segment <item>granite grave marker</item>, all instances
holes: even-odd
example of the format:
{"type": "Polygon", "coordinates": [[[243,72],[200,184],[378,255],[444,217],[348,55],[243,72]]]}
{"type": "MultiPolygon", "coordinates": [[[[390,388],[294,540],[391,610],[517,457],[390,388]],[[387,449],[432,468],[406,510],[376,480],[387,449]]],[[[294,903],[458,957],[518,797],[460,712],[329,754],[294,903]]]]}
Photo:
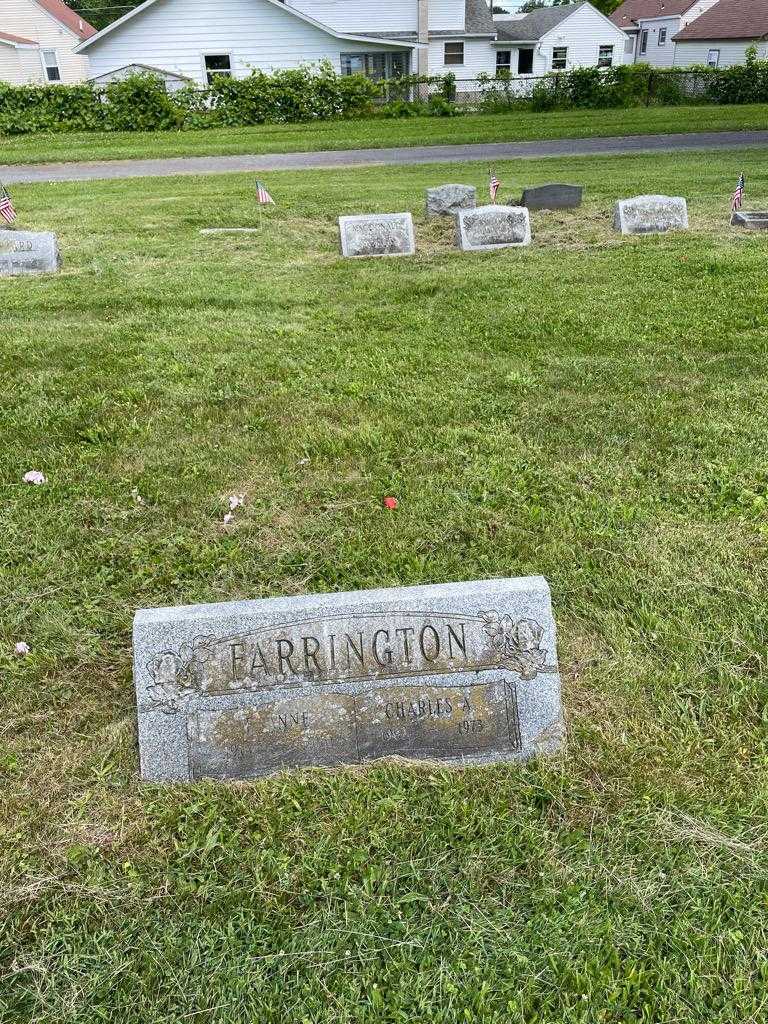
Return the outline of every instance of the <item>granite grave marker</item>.
{"type": "Polygon", "coordinates": [[[557,750],[562,745],[563,731],[555,632],[548,585],[542,577],[531,577],[137,611],[134,623],[134,665],[142,778],[153,781],[251,778],[290,766],[356,764],[387,755],[461,763],[508,761],[557,750]]]}
{"type": "Polygon", "coordinates": [[[411,255],[415,254],[415,240],[413,222],[411,212],[406,213],[339,216],[339,223],[342,254],[346,257],[361,257],[411,255]]]}
{"type": "Polygon", "coordinates": [[[487,205],[470,210],[459,210],[456,216],[456,245],[464,251],[483,251],[516,246],[528,246],[531,241],[531,235],[529,213],[526,208],[501,205],[487,205]]]}
{"type": "Polygon", "coordinates": [[[686,200],[682,197],[672,197],[661,195],[644,195],[617,201],[614,210],[614,229],[624,234],[646,234],[688,229],[688,216],[686,200]]]}
{"type": "Polygon", "coordinates": [[[0,231],[0,276],[16,276],[57,271],[61,265],[56,234],[52,232],[34,232],[4,229],[0,231]]]}
{"type": "Polygon", "coordinates": [[[768,211],[750,211],[741,210],[732,212],[731,225],[743,228],[747,230],[768,230],[768,211]]]}
{"type": "Polygon", "coordinates": [[[445,184],[440,186],[426,189],[426,216],[454,216],[461,209],[472,209],[476,207],[476,187],[460,184],[445,184]]]}
{"type": "Polygon", "coordinates": [[[554,183],[524,189],[520,205],[531,210],[553,210],[578,208],[581,204],[583,196],[583,187],[574,185],[554,183]]]}

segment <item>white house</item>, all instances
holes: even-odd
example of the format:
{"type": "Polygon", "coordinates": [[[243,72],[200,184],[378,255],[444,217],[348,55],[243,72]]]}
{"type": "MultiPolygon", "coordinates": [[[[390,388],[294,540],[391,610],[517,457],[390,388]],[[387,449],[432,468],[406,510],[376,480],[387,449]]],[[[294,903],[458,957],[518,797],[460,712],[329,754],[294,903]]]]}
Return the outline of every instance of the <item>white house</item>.
{"type": "Polygon", "coordinates": [[[496,52],[496,70],[508,70],[513,75],[543,75],[551,71],[569,70],[575,67],[607,67],[632,61],[626,52],[627,36],[621,29],[588,2],[537,9],[526,15],[494,16],[498,39],[492,45],[496,52]]]}
{"type": "Polygon", "coordinates": [[[720,0],[698,19],[682,28],[675,36],[675,66],[685,67],[694,64],[707,64],[713,68],[745,64],[747,48],[756,46],[758,59],[766,59],[768,55],[768,0],[720,0]]]}
{"type": "Polygon", "coordinates": [[[472,80],[482,73],[493,75],[500,66],[526,75],[582,65],[606,65],[623,61],[626,35],[587,2],[494,21],[487,0],[258,0],[146,0],[140,6],[79,45],[78,52],[89,58],[93,80],[104,82],[123,75],[132,67],[143,66],[161,70],[166,78],[208,83],[217,75],[245,77],[254,69],[272,71],[327,60],[341,73],[361,72],[373,78],[394,77],[407,73],[436,74],[452,72],[458,80],[472,80]],[[527,57],[517,51],[531,51],[531,71],[525,71],[527,57]]]}
{"type": "Polygon", "coordinates": [[[60,0],[0,0],[0,80],[14,85],[56,83],[75,83],[87,79],[89,71],[88,58],[75,52],[76,47],[95,33],[95,29],[60,0]]]}

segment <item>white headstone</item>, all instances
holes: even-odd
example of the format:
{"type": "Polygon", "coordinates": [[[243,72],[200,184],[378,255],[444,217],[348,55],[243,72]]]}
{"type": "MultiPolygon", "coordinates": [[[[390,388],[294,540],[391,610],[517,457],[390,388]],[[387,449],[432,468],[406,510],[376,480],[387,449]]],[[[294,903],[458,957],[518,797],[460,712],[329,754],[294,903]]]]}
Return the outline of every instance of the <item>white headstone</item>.
{"type": "Polygon", "coordinates": [[[531,234],[529,213],[528,208],[499,205],[488,205],[470,210],[459,210],[456,215],[456,242],[458,247],[465,251],[482,251],[510,247],[531,245],[531,234]]]}
{"type": "Polygon", "coordinates": [[[4,229],[0,231],[0,276],[16,276],[57,271],[61,265],[56,234],[52,232],[34,232],[4,229]]]}
{"type": "Polygon", "coordinates": [[[628,199],[620,200],[614,206],[614,229],[624,234],[646,234],[688,229],[688,216],[686,200],[682,197],[673,197],[661,195],[644,195],[628,199]]]}
{"type": "Polygon", "coordinates": [[[357,215],[339,217],[339,224],[342,254],[346,257],[361,257],[411,255],[415,254],[415,239],[413,222],[411,212],[405,213],[357,215]]]}

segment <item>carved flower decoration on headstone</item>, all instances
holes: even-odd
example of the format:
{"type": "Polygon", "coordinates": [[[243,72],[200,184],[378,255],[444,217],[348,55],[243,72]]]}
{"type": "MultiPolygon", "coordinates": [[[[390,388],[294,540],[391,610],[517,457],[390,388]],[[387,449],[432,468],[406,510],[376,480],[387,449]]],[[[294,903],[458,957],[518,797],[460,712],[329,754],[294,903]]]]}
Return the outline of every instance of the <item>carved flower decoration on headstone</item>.
{"type": "Polygon", "coordinates": [[[148,695],[165,714],[174,714],[183,708],[189,699],[199,691],[201,683],[201,670],[204,663],[212,655],[208,645],[216,637],[196,637],[191,644],[182,644],[178,652],[170,651],[162,652],[146,665],[153,682],[147,689],[148,695]]]}
{"type": "Polygon", "coordinates": [[[516,621],[509,615],[501,615],[496,611],[480,612],[486,634],[490,637],[492,647],[498,652],[501,664],[517,670],[523,679],[533,679],[545,664],[547,652],[540,645],[544,630],[539,623],[531,619],[523,619],[516,621]]]}

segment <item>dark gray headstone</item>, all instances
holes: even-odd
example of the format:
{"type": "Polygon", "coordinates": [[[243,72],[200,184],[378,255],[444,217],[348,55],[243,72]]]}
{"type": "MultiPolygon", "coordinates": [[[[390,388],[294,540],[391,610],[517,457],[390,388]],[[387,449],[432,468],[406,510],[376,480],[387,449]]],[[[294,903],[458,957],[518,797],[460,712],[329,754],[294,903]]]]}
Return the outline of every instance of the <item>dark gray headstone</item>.
{"type": "Polygon", "coordinates": [[[508,247],[529,245],[531,240],[529,212],[526,208],[497,205],[488,205],[471,210],[459,210],[456,216],[456,245],[464,251],[482,251],[508,247]]]}
{"type": "Polygon", "coordinates": [[[731,225],[741,227],[748,230],[768,230],[768,211],[746,211],[742,210],[733,212],[731,220],[731,225]]]}
{"type": "Polygon", "coordinates": [[[6,229],[0,231],[0,276],[16,276],[57,271],[61,267],[56,234],[50,232],[32,232],[6,229]]]}
{"type": "Polygon", "coordinates": [[[476,207],[476,187],[460,184],[446,184],[441,186],[426,189],[426,216],[454,216],[461,209],[470,209],[476,207]]]}
{"type": "Polygon", "coordinates": [[[526,207],[530,210],[546,210],[571,209],[581,206],[583,195],[583,187],[575,185],[552,183],[539,186],[526,188],[523,193],[520,205],[526,207]]]}
{"type": "Polygon", "coordinates": [[[661,195],[644,195],[616,202],[614,210],[614,229],[624,234],[646,234],[688,229],[688,216],[686,200],[682,197],[672,197],[661,195]]]}
{"type": "Polygon", "coordinates": [[[415,251],[415,240],[412,214],[408,213],[358,215],[339,217],[339,224],[342,254],[346,257],[360,257],[406,255],[413,255],[415,251]]]}
{"type": "Polygon", "coordinates": [[[557,750],[564,741],[555,632],[548,585],[542,577],[533,577],[138,611],[134,623],[134,666],[142,778],[155,781],[170,780],[249,778],[292,766],[358,763],[389,755],[463,763],[508,761],[557,750]]]}

